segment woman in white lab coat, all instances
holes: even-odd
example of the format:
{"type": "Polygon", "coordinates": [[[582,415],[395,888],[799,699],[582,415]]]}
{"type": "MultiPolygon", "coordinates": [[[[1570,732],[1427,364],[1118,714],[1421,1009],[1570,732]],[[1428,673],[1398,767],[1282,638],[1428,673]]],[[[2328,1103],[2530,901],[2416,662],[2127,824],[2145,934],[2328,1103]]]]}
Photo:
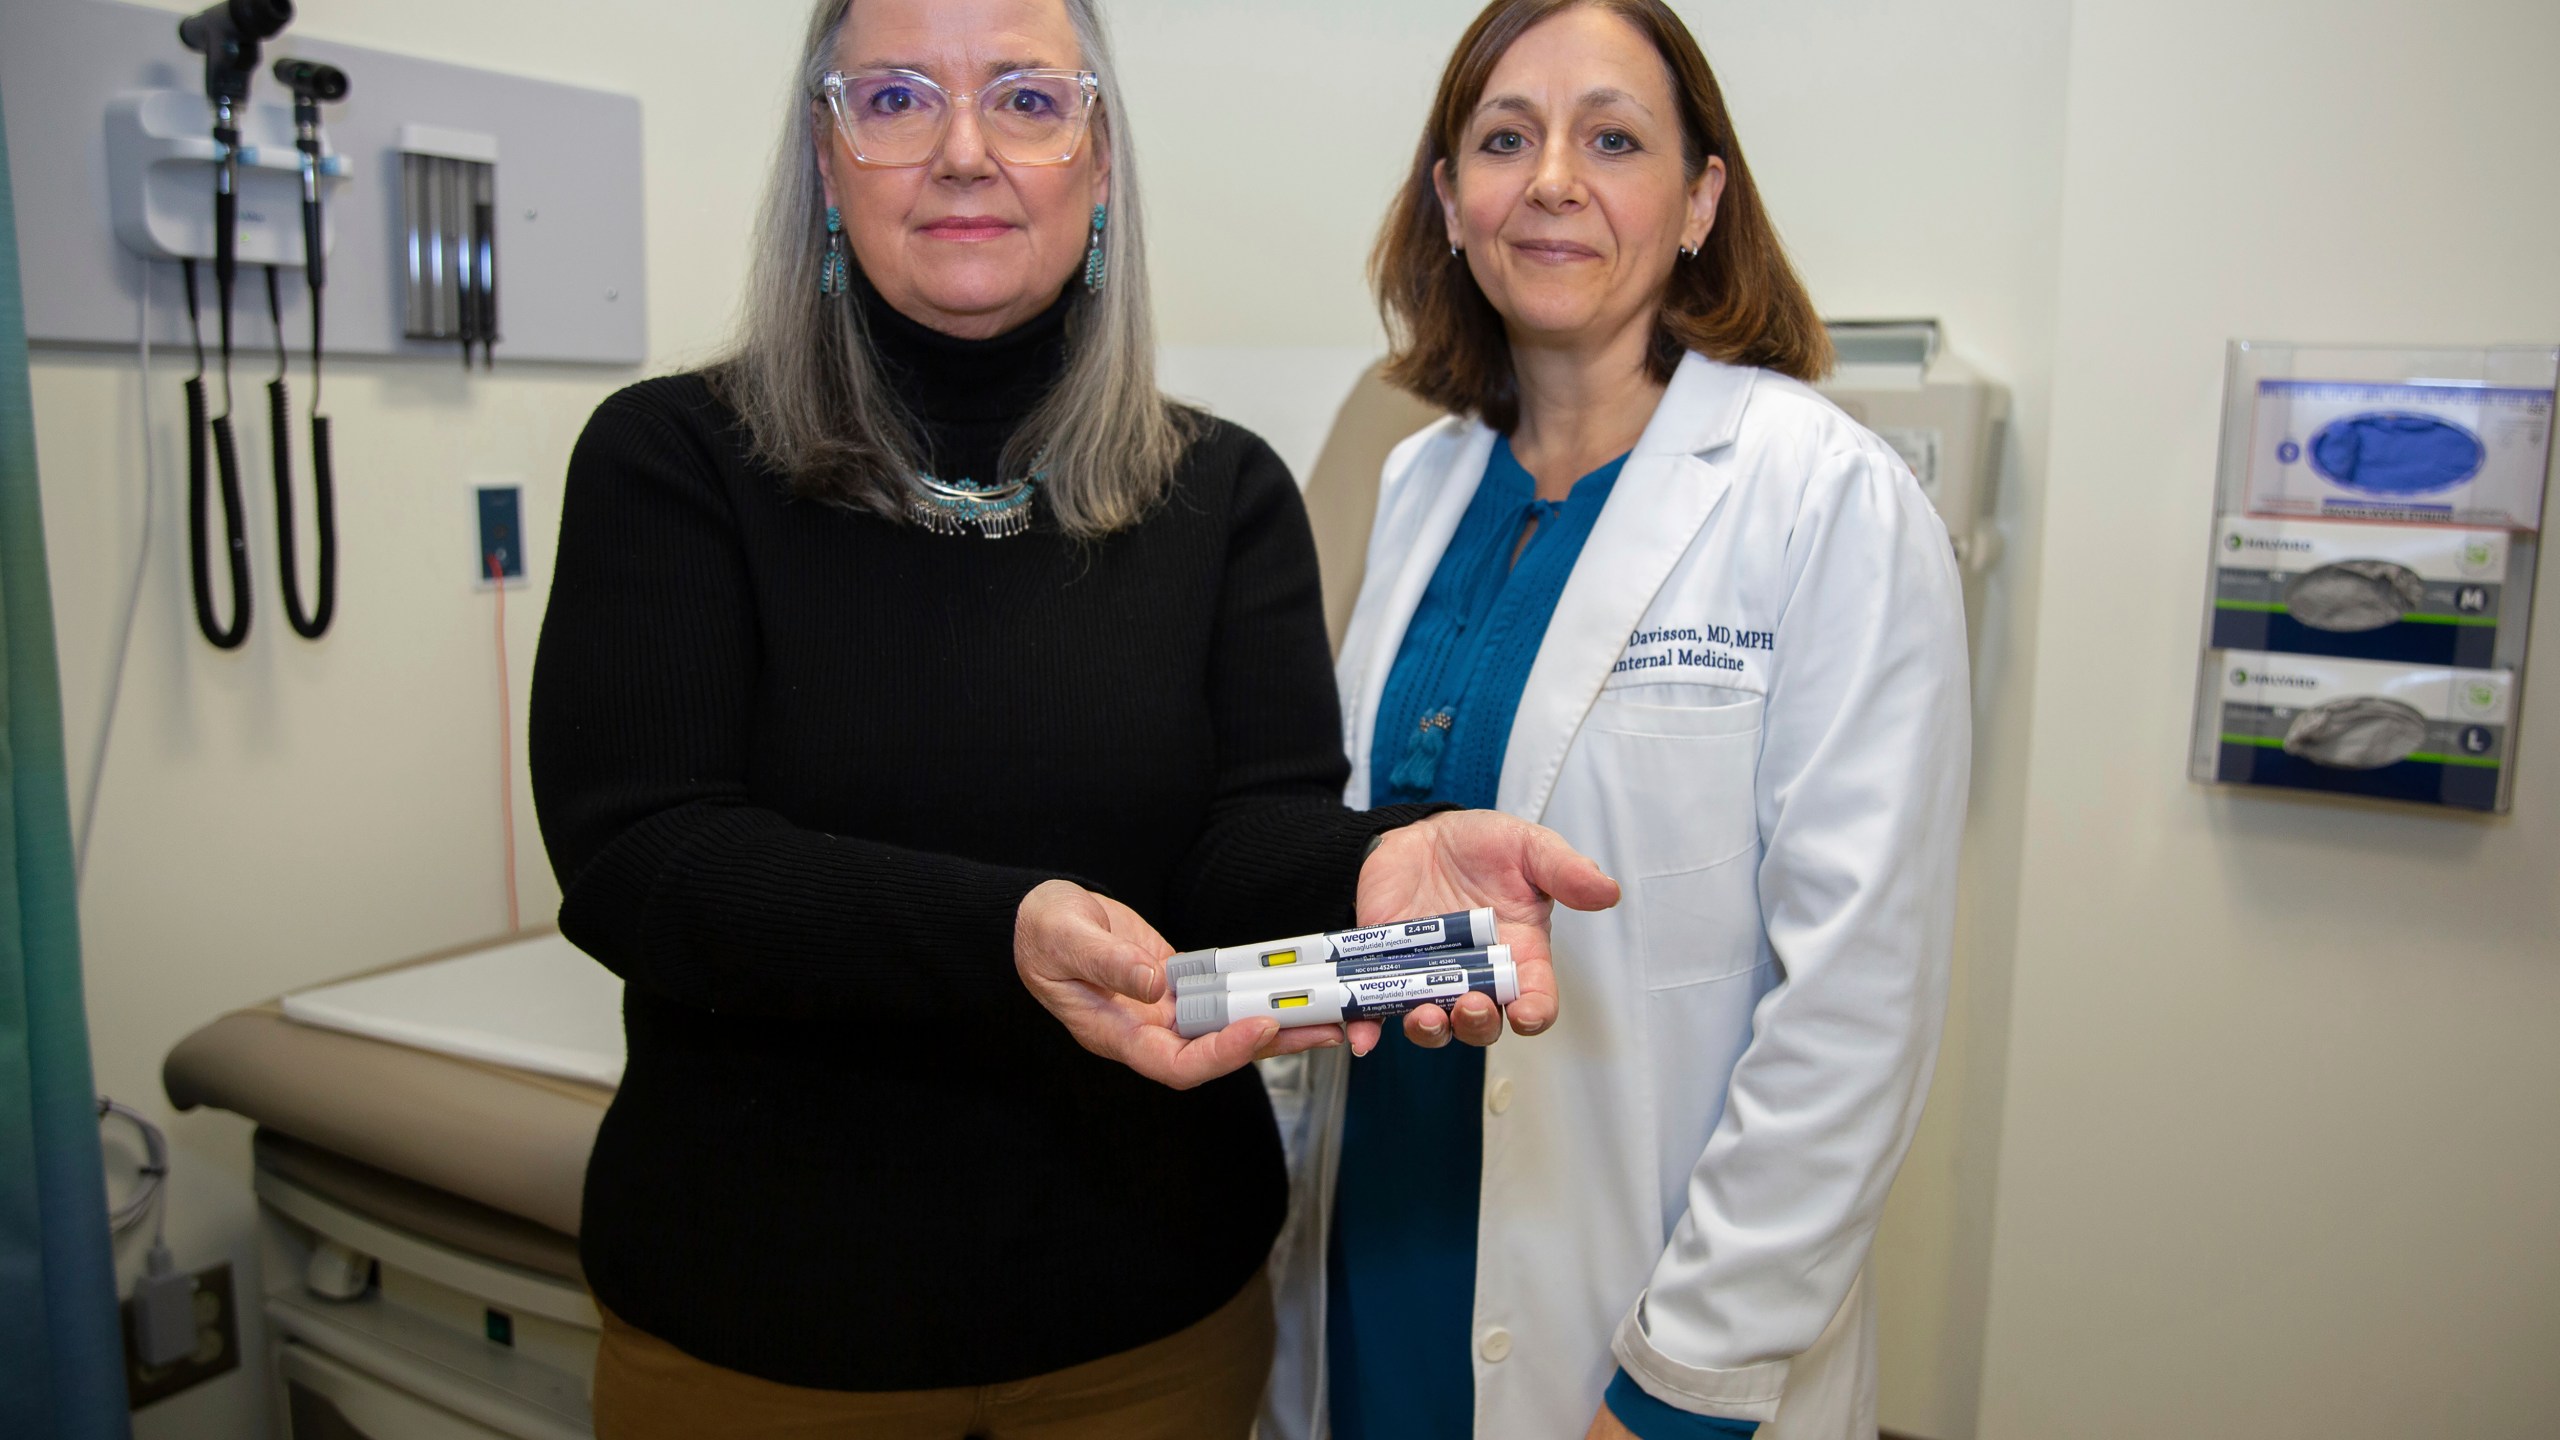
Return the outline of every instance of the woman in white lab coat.
{"type": "Polygon", "coordinates": [[[1399,1036],[1355,1026],[1353,1049],[1307,1057],[1297,1098],[1298,1205],[1277,1266],[1284,1343],[1262,1431],[1272,1437],[1698,1437],[1873,1437],[1874,1319],[1863,1272],[1878,1216],[1921,1109],[1942,1014],[1969,750],[1960,587],[1944,529],[1895,453],[1803,384],[1829,367],[1829,345],[1754,190],[1714,80],[1692,37],[1659,0],[1495,0],[1458,46],[1375,263],[1400,383],[1459,415],[1404,443],[1387,462],[1365,583],[1338,665],[1358,806],[1431,800],[1492,807],[1551,826],[1626,884],[1616,910],[1554,918],[1561,1015],[1537,1037],[1488,1048],[1503,1019],[1481,996],[1406,1017],[1399,1036]]]}

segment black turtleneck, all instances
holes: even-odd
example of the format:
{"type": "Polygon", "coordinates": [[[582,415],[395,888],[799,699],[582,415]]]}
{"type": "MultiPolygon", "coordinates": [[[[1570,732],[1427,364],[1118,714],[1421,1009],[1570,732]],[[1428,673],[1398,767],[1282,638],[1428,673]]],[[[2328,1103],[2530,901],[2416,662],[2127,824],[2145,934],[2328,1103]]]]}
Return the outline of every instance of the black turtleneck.
{"type": "Polygon", "coordinates": [[[855,293],[875,348],[894,391],[919,422],[933,473],[942,478],[991,484],[1019,477],[998,474],[1002,453],[1017,426],[1036,408],[1064,367],[1068,314],[1078,289],[1071,285],[1044,311],[1012,332],[985,341],[953,337],[915,321],[890,306],[857,273],[855,293]]]}
{"type": "MultiPolygon", "coordinates": [[[[753,462],[735,416],[695,374],[637,384],[600,406],[573,455],[530,716],[533,783],[570,938],[625,979],[628,1070],[590,1161],[581,1242],[592,1287],[621,1318],[713,1363],[791,1384],[866,1391],[994,1383],[1061,1368],[1171,1335],[1233,1296],[1263,1262],[1283,1215],[1285,1183],[1269,1108],[1252,1070],[1179,1094],[1079,1049],[1019,984],[1010,955],[1015,908],[1044,878],[1069,876],[1128,902],[1182,948],[1346,925],[1364,843],[1419,811],[1350,812],[1339,803],[1346,772],[1311,536],[1294,484],[1270,449],[1234,425],[1205,423],[1166,502],[1133,528],[1079,545],[1043,523],[1019,537],[945,536],[792,495],[783,477],[753,462]]],[[[1059,373],[1069,298],[1019,331],[982,343],[943,337],[880,307],[872,328],[947,477],[986,480],[994,452],[1059,373]]]]}

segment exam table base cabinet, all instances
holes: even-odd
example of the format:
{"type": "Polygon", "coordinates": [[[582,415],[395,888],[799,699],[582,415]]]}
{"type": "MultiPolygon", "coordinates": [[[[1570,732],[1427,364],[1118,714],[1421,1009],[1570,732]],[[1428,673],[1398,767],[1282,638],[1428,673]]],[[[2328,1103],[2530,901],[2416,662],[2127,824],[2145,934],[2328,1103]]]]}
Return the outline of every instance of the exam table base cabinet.
{"type": "Polygon", "coordinates": [[[390,1223],[264,1163],[282,1148],[267,1144],[255,1173],[273,1412],[288,1440],[593,1440],[588,1403],[598,1322],[592,1299],[576,1282],[489,1258],[390,1223]],[[315,1251],[331,1243],[370,1260],[370,1280],[360,1295],[339,1301],[316,1294],[305,1282],[315,1251]]]}

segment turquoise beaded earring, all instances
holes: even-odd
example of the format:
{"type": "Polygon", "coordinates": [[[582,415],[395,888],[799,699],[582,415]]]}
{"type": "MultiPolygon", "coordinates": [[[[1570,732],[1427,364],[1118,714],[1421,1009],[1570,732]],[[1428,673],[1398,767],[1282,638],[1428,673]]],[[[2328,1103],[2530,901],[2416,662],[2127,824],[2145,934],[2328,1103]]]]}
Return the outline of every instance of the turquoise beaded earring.
{"type": "Polygon", "coordinates": [[[1093,209],[1091,239],[1084,271],[1084,281],[1089,292],[1097,292],[1102,289],[1106,279],[1106,265],[1103,244],[1108,205],[1098,204],[1093,209]]]}
{"type": "Polygon", "coordinates": [[[839,207],[829,206],[826,213],[827,240],[825,253],[822,259],[819,292],[823,298],[841,296],[849,291],[849,264],[844,252],[844,235],[839,207]]]}

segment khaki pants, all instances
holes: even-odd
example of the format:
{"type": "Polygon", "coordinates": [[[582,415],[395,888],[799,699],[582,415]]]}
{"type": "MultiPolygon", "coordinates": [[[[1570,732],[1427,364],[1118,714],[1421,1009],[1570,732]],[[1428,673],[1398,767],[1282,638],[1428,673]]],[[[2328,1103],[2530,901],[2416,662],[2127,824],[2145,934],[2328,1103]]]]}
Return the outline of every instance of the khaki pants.
{"type": "Polygon", "coordinates": [[[991,1386],[896,1392],[846,1392],[787,1386],[701,1362],[605,1312],[594,1380],[594,1430],[598,1440],[973,1440],[1243,1440],[1251,1432],[1275,1345],[1273,1310],[1267,1278],[1259,1274],[1238,1296],[1187,1330],[1136,1349],[1028,1379],[991,1386]]]}

